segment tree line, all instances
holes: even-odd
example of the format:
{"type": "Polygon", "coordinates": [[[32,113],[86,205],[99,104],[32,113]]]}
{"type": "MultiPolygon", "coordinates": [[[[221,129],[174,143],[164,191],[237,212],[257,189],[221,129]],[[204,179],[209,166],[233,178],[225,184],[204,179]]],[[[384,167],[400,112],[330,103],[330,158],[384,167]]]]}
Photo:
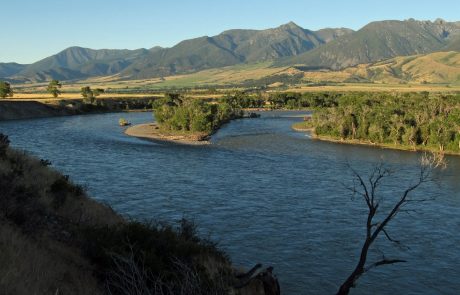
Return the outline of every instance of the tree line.
{"type": "Polygon", "coordinates": [[[456,152],[460,152],[460,95],[449,95],[422,93],[394,94],[374,94],[366,93],[364,94],[349,94],[341,96],[337,101],[337,106],[319,109],[314,113],[312,123],[315,128],[316,135],[327,136],[339,139],[369,141],[373,143],[398,145],[414,148],[425,148],[437,150],[456,152]]]}
{"type": "MultiPolygon", "coordinates": [[[[80,93],[83,98],[83,102],[89,104],[96,104],[97,102],[96,97],[105,92],[105,90],[100,88],[93,89],[89,86],[81,87],[80,93]]],[[[55,98],[62,94],[61,89],[63,84],[58,80],[53,79],[49,83],[46,88],[46,92],[50,94],[55,98]]],[[[0,81],[0,98],[13,97],[14,95],[14,91],[10,83],[5,81],[0,81]]]]}
{"type": "Polygon", "coordinates": [[[343,93],[331,92],[304,93],[288,92],[262,93],[260,92],[254,95],[243,92],[237,92],[232,94],[228,94],[221,99],[221,101],[229,104],[235,107],[246,108],[258,108],[281,109],[313,109],[337,106],[339,98],[344,95],[343,93]]]}

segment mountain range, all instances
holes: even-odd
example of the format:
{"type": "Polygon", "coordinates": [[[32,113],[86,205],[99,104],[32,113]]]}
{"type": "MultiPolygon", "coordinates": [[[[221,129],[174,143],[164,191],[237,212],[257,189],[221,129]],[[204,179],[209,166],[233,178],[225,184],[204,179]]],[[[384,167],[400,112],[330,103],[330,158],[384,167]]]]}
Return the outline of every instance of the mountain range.
{"type": "Polygon", "coordinates": [[[447,52],[437,52],[426,54],[407,56],[401,56],[374,63],[366,64],[362,64],[335,71],[327,70],[309,71],[303,72],[305,81],[320,82],[324,81],[335,82],[357,82],[389,84],[395,84],[418,83],[422,84],[431,83],[451,83],[456,84],[460,83],[460,52],[452,51],[447,52]]]}
{"type": "Polygon", "coordinates": [[[406,21],[386,21],[372,22],[354,33],[335,40],[335,41],[310,51],[288,59],[279,61],[278,64],[285,65],[301,64],[311,69],[318,68],[327,68],[335,70],[339,70],[347,67],[379,61],[399,56],[406,56],[420,54],[425,54],[437,51],[446,50],[452,50],[460,45],[460,23],[448,22],[439,19],[434,22],[428,21],[419,21],[411,19],[406,21]]]}
{"type": "Polygon", "coordinates": [[[202,70],[242,64],[248,64],[271,61],[274,66],[295,66],[306,71],[327,69],[338,70],[362,64],[374,63],[399,56],[406,56],[443,51],[460,51],[460,22],[447,22],[439,19],[434,22],[411,20],[403,21],[383,21],[373,22],[356,31],[344,28],[329,28],[316,31],[305,29],[292,22],[272,29],[262,30],[230,30],[212,37],[207,36],[183,41],[170,48],[154,47],[150,49],[124,50],[101,49],[96,50],[79,47],[71,47],[35,63],[27,65],[12,63],[0,63],[0,78],[16,82],[38,82],[52,79],[65,80],[77,80],[100,76],[114,76],[120,79],[138,79],[176,75],[196,72],[202,70]]]}

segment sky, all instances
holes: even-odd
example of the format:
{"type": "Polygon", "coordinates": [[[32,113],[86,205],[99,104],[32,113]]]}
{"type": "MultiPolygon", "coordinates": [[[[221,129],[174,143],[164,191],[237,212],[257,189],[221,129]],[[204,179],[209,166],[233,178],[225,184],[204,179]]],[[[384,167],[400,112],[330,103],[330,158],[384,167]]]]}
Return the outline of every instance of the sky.
{"type": "Polygon", "coordinates": [[[330,0],[324,1],[296,0],[232,0],[228,1],[210,0],[184,1],[174,0],[38,0],[3,0],[1,4],[1,24],[4,36],[0,42],[0,62],[32,63],[72,46],[79,46],[97,49],[107,48],[114,49],[123,49],[150,48],[155,46],[170,47],[183,40],[203,36],[213,36],[229,29],[261,29],[272,28],[293,21],[304,28],[314,30],[329,27],[346,27],[357,30],[372,21],[392,19],[402,20],[412,18],[420,20],[434,20],[439,17],[449,21],[460,21],[460,0],[378,0],[330,0]]]}

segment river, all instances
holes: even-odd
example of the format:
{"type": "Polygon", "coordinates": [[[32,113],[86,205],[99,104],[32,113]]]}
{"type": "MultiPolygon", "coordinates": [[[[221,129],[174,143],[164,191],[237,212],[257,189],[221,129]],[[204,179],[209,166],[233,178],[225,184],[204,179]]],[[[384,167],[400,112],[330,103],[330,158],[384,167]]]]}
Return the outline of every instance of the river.
{"type": "MultiPolygon", "coordinates": [[[[133,123],[143,123],[152,119],[151,113],[105,114],[0,122],[0,132],[8,134],[14,147],[26,150],[39,157],[50,160],[55,168],[70,176],[76,182],[85,186],[92,197],[108,204],[122,214],[138,219],[175,221],[183,217],[195,220],[202,234],[211,237],[228,253],[236,266],[248,268],[259,262],[266,266],[272,265],[279,278],[283,294],[333,294],[355,266],[365,231],[366,208],[362,199],[352,197],[345,187],[351,184],[352,176],[349,165],[367,175],[375,165],[382,161],[396,172],[384,184],[386,205],[416,178],[419,154],[361,146],[344,145],[311,140],[307,134],[292,131],[289,126],[300,119],[301,112],[264,112],[261,118],[237,120],[226,125],[214,135],[210,146],[189,146],[155,143],[125,136],[117,123],[121,115],[133,123]]],[[[444,171],[434,173],[438,181],[424,185],[416,194],[435,200],[413,205],[414,211],[399,214],[388,228],[390,233],[402,242],[405,247],[395,247],[382,237],[372,251],[371,260],[380,258],[383,252],[389,258],[406,259],[407,263],[377,268],[361,278],[352,294],[459,294],[460,283],[460,157],[447,157],[449,167],[444,171]]]]}

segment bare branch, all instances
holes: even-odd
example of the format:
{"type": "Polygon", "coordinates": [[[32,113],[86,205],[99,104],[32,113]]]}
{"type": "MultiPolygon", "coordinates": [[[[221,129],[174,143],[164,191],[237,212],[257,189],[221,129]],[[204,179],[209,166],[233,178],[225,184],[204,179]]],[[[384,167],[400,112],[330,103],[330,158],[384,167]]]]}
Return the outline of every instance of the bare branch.
{"type": "Polygon", "coordinates": [[[380,223],[378,222],[371,224],[371,228],[378,226],[380,223]]]}
{"type": "Polygon", "coordinates": [[[397,247],[401,249],[405,249],[409,250],[412,249],[408,246],[402,243],[401,242],[401,241],[393,239],[388,233],[386,229],[383,230],[383,231],[386,237],[390,242],[394,243],[397,247]]]}
{"type": "Polygon", "coordinates": [[[339,288],[337,295],[345,295],[349,294],[350,288],[354,287],[356,282],[363,274],[371,269],[379,266],[405,262],[405,260],[395,259],[386,259],[383,255],[383,259],[365,267],[369,249],[382,231],[390,242],[400,245],[400,241],[393,239],[387,232],[386,227],[391,220],[400,212],[404,212],[409,214],[412,210],[400,210],[409,204],[418,203],[423,203],[432,199],[426,198],[411,198],[413,192],[423,184],[432,180],[431,175],[434,169],[446,167],[443,155],[438,155],[434,154],[430,156],[425,154],[420,161],[420,168],[418,176],[415,182],[411,185],[397,198],[395,203],[381,221],[377,222],[372,221],[378,212],[380,199],[377,196],[378,190],[384,179],[392,173],[389,169],[385,168],[382,163],[375,167],[366,182],[356,170],[349,166],[354,176],[354,186],[351,190],[353,194],[360,193],[365,201],[369,209],[367,218],[366,229],[366,238],[362,246],[359,260],[354,270],[339,288]]]}
{"type": "Polygon", "coordinates": [[[360,174],[350,166],[350,168],[355,177],[359,182],[361,186],[364,191],[362,194],[364,198],[369,209],[373,207],[372,206],[370,202],[370,199],[368,190],[367,186],[364,181],[360,174]]]}
{"type": "Polygon", "coordinates": [[[372,269],[379,266],[386,265],[394,264],[399,263],[403,263],[407,262],[406,260],[396,259],[387,259],[385,258],[372,264],[365,268],[364,272],[367,272],[372,269]]]}

